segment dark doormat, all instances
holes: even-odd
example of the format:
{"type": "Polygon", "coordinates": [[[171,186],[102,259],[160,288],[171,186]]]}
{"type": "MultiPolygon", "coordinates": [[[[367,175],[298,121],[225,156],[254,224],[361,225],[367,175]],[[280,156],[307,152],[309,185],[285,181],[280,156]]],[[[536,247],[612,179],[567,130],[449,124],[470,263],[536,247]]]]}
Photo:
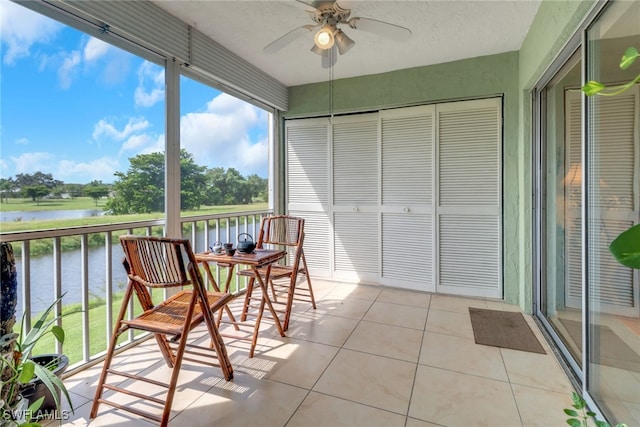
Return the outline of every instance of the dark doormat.
{"type": "Polygon", "coordinates": [[[469,307],[469,311],[475,339],[475,343],[486,345],[544,354],[547,354],[520,312],[499,311],[469,307]]]}
{"type": "MultiPolygon", "coordinates": [[[[591,353],[592,362],[599,364],[637,372],[640,372],[640,355],[637,353],[627,344],[609,327],[605,325],[594,325],[592,328],[592,339],[594,343],[591,353]]],[[[577,347],[582,351],[582,335],[581,322],[576,321],[563,318],[558,318],[577,347]]]]}

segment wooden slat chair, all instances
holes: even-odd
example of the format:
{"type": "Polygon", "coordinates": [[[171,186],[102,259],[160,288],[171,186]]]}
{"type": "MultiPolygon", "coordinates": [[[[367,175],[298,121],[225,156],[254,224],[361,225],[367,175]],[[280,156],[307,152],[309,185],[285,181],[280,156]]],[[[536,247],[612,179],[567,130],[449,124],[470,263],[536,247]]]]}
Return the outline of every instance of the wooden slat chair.
{"type": "Polygon", "coordinates": [[[195,260],[189,240],[126,235],[120,237],[125,256],[123,263],[128,275],[128,283],[97,387],[89,418],[95,418],[101,403],[159,422],[161,426],[166,426],[170,417],[171,407],[183,358],[208,365],[220,367],[226,380],[233,378],[233,370],[223,342],[214,320],[214,313],[223,308],[232,298],[231,294],[207,291],[201,274],[195,260]],[[168,383],[111,368],[118,337],[130,329],[139,330],[152,333],[168,366],[173,369],[168,383]],[[164,400],[105,382],[109,375],[141,381],[167,389],[164,400]],[[147,400],[163,407],[162,416],[103,398],[106,391],[123,393],[141,400],[147,400]],[[203,321],[206,325],[211,340],[208,347],[187,342],[190,331],[203,321]],[[149,289],[162,289],[177,288],[177,292],[159,304],[154,305],[149,289]],[[135,294],[144,312],[132,319],[124,319],[135,294]]]}
{"type": "MultiPolygon", "coordinates": [[[[287,215],[262,217],[257,244],[257,248],[265,248],[284,249],[288,252],[283,263],[271,265],[270,281],[269,285],[273,295],[273,302],[284,304],[282,325],[284,331],[288,329],[294,299],[295,300],[310,302],[313,309],[317,309],[310,276],[303,248],[304,236],[304,219],[287,215]],[[286,301],[282,303],[278,298],[282,299],[282,294],[286,294],[286,301]],[[304,281],[299,280],[299,276],[304,276],[304,281]]],[[[245,321],[252,305],[251,301],[257,299],[252,295],[254,288],[254,279],[251,278],[247,286],[243,311],[241,320],[245,321]]],[[[249,270],[241,270],[237,274],[251,277],[253,273],[249,270]]]]}

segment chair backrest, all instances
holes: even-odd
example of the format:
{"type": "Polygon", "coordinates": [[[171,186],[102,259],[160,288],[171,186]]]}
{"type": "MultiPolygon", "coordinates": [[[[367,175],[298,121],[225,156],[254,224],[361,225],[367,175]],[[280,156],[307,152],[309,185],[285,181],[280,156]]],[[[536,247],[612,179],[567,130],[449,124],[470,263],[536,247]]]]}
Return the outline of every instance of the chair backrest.
{"type": "Polygon", "coordinates": [[[304,238],[304,219],[302,218],[285,215],[276,215],[262,218],[257,244],[257,248],[272,248],[283,249],[287,251],[287,255],[288,263],[296,262],[302,254],[302,246],[304,238]]]}
{"type": "Polygon", "coordinates": [[[130,279],[136,282],[152,288],[163,288],[193,285],[193,280],[198,280],[202,283],[198,268],[194,268],[196,264],[194,255],[189,240],[146,236],[122,235],[120,239],[125,255],[124,265],[130,279]]]}

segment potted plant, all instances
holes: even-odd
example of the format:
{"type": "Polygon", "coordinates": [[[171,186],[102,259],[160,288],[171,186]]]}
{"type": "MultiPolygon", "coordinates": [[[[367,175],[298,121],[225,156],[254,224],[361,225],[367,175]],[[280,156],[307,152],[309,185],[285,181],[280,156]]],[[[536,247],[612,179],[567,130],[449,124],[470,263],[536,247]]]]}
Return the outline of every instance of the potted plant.
{"type": "MultiPolygon", "coordinates": [[[[572,408],[568,408],[564,409],[565,414],[570,417],[565,422],[572,427],[587,427],[590,425],[590,421],[597,427],[611,427],[611,425],[605,421],[599,420],[596,413],[588,410],[586,402],[583,398],[574,391],[572,394],[572,408]]],[[[627,427],[627,424],[616,424],[616,427],[627,427]]]]}
{"type": "Polygon", "coordinates": [[[3,380],[0,384],[2,392],[0,425],[13,425],[36,426],[40,424],[30,422],[40,416],[46,416],[60,408],[60,396],[62,392],[71,406],[70,398],[60,376],[68,364],[68,358],[63,355],[32,355],[33,349],[42,338],[50,333],[60,342],[64,343],[64,332],[62,328],[55,324],[57,318],[49,316],[59,298],[45,310],[38,318],[29,332],[25,330],[24,315],[20,327],[20,333],[11,332],[0,337],[0,349],[4,349],[0,355],[0,372],[8,372],[8,378],[3,380]]]}
{"type": "Polygon", "coordinates": [[[60,392],[64,394],[71,407],[69,395],[59,376],[69,363],[65,355],[48,355],[44,358],[32,354],[35,347],[42,338],[51,333],[58,342],[64,343],[64,330],[56,324],[57,318],[51,315],[54,308],[62,297],[53,302],[36,320],[31,330],[27,331],[24,314],[20,326],[19,333],[14,332],[17,281],[15,271],[15,263],[11,245],[3,243],[0,249],[2,265],[2,297],[0,301],[0,373],[0,426],[39,426],[38,422],[32,422],[40,409],[57,411],[60,407],[60,392]],[[42,403],[49,399],[44,407],[42,403]]]}

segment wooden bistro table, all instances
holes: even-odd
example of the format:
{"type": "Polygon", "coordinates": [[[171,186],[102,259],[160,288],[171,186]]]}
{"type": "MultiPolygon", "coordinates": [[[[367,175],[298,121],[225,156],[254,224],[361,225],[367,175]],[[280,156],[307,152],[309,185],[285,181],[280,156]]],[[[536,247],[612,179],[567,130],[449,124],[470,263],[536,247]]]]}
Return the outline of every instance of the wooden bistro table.
{"type": "MultiPolygon", "coordinates": [[[[220,292],[230,292],[230,286],[234,270],[237,265],[247,266],[253,271],[255,280],[261,288],[262,297],[254,326],[254,330],[251,338],[221,334],[221,335],[238,339],[251,339],[251,346],[249,357],[253,357],[255,347],[257,343],[258,332],[265,304],[272,316],[279,334],[284,338],[285,334],[282,325],[270,299],[267,287],[269,280],[272,264],[284,257],[287,252],[283,250],[255,249],[253,253],[247,254],[237,252],[232,256],[225,253],[217,254],[211,252],[195,253],[196,262],[201,264],[214,290],[220,292]],[[229,268],[223,288],[219,287],[209,267],[212,263],[229,268]],[[264,276],[259,273],[258,268],[263,268],[264,276]]],[[[225,310],[230,319],[229,323],[233,324],[236,330],[240,329],[238,325],[247,323],[237,321],[227,304],[225,310]]],[[[222,311],[219,312],[218,323],[221,321],[222,311]]],[[[243,293],[234,293],[234,298],[243,293]]],[[[249,303],[245,299],[245,305],[249,303]]]]}

